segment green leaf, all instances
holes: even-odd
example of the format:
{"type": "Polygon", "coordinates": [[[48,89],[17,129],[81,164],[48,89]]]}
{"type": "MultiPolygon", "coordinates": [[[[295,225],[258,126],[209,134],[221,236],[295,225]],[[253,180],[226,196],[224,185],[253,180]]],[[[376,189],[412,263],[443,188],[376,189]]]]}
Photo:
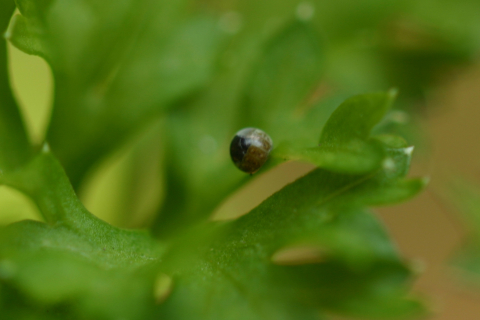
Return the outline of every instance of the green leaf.
{"type": "Polygon", "coordinates": [[[293,160],[309,162],[324,168],[334,171],[355,174],[367,172],[371,171],[379,167],[383,157],[383,150],[380,144],[369,143],[359,140],[355,140],[345,144],[331,147],[327,146],[321,146],[306,148],[297,147],[292,143],[281,144],[272,154],[272,158],[276,158],[286,160],[293,160]]]}
{"type": "Polygon", "coordinates": [[[211,75],[221,35],[215,21],[208,17],[192,16],[185,13],[185,1],[124,1],[120,3],[113,1],[98,3],[86,0],[62,1],[18,0],[18,7],[21,13],[13,22],[10,32],[11,42],[26,53],[42,55],[52,67],[56,85],[53,111],[47,138],[52,148],[64,166],[75,187],[79,185],[86,171],[100,159],[147,123],[153,117],[161,115],[175,100],[202,87],[211,75]]]}
{"type": "Polygon", "coordinates": [[[392,91],[387,93],[381,93],[361,95],[350,98],[337,108],[330,118],[323,129],[319,144],[333,145],[346,143],[356,139],[361,140],[369,139],[370,133],[374,126],[382,120],[386,113],[390,108],[393,101],[396,95],[396,91],[392,91]]]}
{"type": "Polygon", "coordinates": [[[15,14],[12,19],[11,25],[7,33],[7,39],[13,43],[16,47],[29,54],[41,56],[45,59],[49,58],[48,54],[45,47],[47,47],[45,35],[42,35],[40,23],[42,23],[35,18],[35,11],[39,9],[29,9],[28,6],[23,9],[23,15],[15,14]],[[30,16],[30,19],[26,18],[30,16]]]}
{"type": "MultiPolygon", "coordinates": [[[[31,149],[19,111],[11,92],[8,76],[7,61],[6,43],[2,38],[0,41],[0,176],[4,172],[12,169],[26,162],[31,155],[31,149]]],[[[2,1],[0,4],[0,33],[4,33],[8,25],[9,21],[14,9],[14,5],[13,1],[2,1]]]]}
{"type": "MultiPolygon", "coordinates": [[[[68,308],[70,313],[96,318],[114,319],[121,317],[128,319],[137,319],[145,316],[153,304],[153,281],[155,274],[154,265],[156,258],[144,257],[142,261],[124,249],[129,246],[122,246],[122,233],[117,233],[107,242],[100,244],[98,240],[64,227],[50,227],[42,223],[25,221],[3,228],[0,240],[0,280],[16,288],[18,292],[41,305],[52,307],[74,301],[68,308]]],[[[137,235],[136,240],[145,242],[141,235],[137,235]]],[[[148,252],[143,247],[138,256],[148,252]]]]}
{"type": "Polygon", "coordinates": [[[13,288],[7,285],[0,285],[0,307],[2,311],[2,315],[6,319],[33,320],[33,319],[48,320],[57,320],[64,319],[70,315],[61,307],[51,308],[53,307],[41,308],[39,313],[39,308],[24,300],[22,296],[13,288]]]}
{"type": "Polygon", "coordinates": [[[98,317],[108,319],[141,319],[151,315],[180,319],[193,316],[203,319],[296,319],[300,316],[312,320],[325,311],[369,317],[404,316],[419,313],[423,308],[418,302],[406,297],[406,285],[411,277],[407,267],[403,264],[378,221],[362,209],[366,205],[402,201],[419,191],[417,180],[403,180],[410,162],[411,148],[388,148],[386,152],[391,163],[372,173],[353,176],[317,169],[271,197],[251,212],[238,220],[224,224],[205,224],[170,239],[170,247],[157,243],[142,233],[117,229],[97,219],[85,210],[76,197],[60,165],[45,146],[42,152],[24,167],[1,177],[3,183],[18,188],[33,198],[43,213],[48,224],[25,221],[2,228],[0,235],[0,281],[17,294],[28,297],[37,304],[56,310],[63,304],[66,314],[86,318],[98,317]],[[286,266],[274,263],[274,254],[286,247],[300,244],[312,246],[322,251],[320,262],[309,265],[286,266]],[[173,292],[162,305],[155,307],[152,294],[154,280],[159,271],[173,277],[173,292]]]}
{"type": "Polygon", "coordinates": [[[396,95],[395,90],[387,93],[376,93],[359,95],[348,99],[339,106],[332,114],[323,128],[319,144],[315,147],[306,147],[294,141],[282,144],[272,153],[272,157],[285,160],[300,160],[307,161],[329,170],[354,174],[369,172],[379,167],[385,156],[384,148],[378,139],[371,139],[370,133],[374,126],[380,122],[391,106],[393,100],[396,95]]]}
{"type": "Polygon", "coordinates": [[[292,114],[292,111],[306,103],[309,95],[313,93],[315,86],[319,84],[323,68],[323,49],[317,33],[310,25],[299,22],[294,22],[289,25],[268,43],[253,72],[245,92],[245,107],[242,111],[246,126],[258,127],[270,131],[268,126],[275,126],[280,121],[288,121],[282,117],[292,114]]]}
{"type": "Polygon", "coordinates": [[[154,305],[153,296],[153,285],[160,257],[165,248],[144,232],[118,229],[96,218],[87,211],[77,198],[62,168],[45,147],[43,151],[23,168],[1,176],[1,182],[19,189],[32,197],[40,209],[47,223],[24,221],[0,228],[0,281],[14,288],[15,292],[29,298],[37,304],[53,308],[75,300],[67,307],[68,313],[89,318],[117,319],[121,317],[128,319],[140,319],[146,316],[154,305]]]}
{"type": "Polygon", "coordinates": [[[124,231],[120,233],[122,240],[114,240],[117,229],[100,220],[87,211],[78,199],[68,180],[63,169],[57,160],[52,155],[46,144],[42,151],[22,168],[5,174],[0,177],[0,183],[13,187],[23,192],[32,198],[39,208],[47,223],[52,226],[60,224],[76,230],[84,234],[94,233],[100,233],[91,239],[93,241],[98,238],[98,245],[108,244],[111,241],[123,241],[124,243],[119,242],[116,246],[137,243],[129,254],[133,257],[141,254],[134,254],[134,251],[146,251],[145,240],[136,239],[135,232],[124,231]],[[130,240],[130,234],[134,237],[130,240]]]}
{"type": "MultiPolygon", "coordinates": [[[[376,219],[361,208],[367,205],[405,200],[419,192],[418,183],[409,184],[403,177],[412,152],[398,152],[398,157],[392,157],[396,169],[393,174],[391,167],[369,174],[357,176],[345,175],[318,169],[281,190],[249,213],[235,221],[220,226],[221,230],[212,244],[205,246],[196,233],[180,246],[179,250],[188,244],[192,246],[193,239],[200,244],[193,249],[201,261],[187,259],[173,267],[176,284],[171,296],[160,309],[160,315],[174,319],[181,319],[200,314],[203,319],[263,319],[267,318],[294,319],[299,316],[291,310],[303,309],[307,319],[318,312],[327,310],[364,317],[390,317],[416,314],[423,309],[420,303],[406,297],[406,287],[411,275],[391,244],[386,233],[376,219]],[[309,245],[320,249],[319,261],[313,264],[296,266],[280,266],[271,261],[277,251],[293,245],[309,245]],[[382,200],[371,196],[382,190],[394,190],[405,189],[397,198],[398,193],[385,191],[382,200]]],[[[167,253],[165,259],[167,267],[172,258],[167,253]]]]}

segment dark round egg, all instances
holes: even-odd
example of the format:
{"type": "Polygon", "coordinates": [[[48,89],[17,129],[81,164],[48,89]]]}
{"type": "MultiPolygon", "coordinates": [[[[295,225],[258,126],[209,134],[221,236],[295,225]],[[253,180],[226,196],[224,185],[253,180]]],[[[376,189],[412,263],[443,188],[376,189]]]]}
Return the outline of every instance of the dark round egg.
{"type": "Polygon", "coordinates": [[[232,141],[230,147],[230,155],[235,165],[241,170],[248,173],[254,173],[260,169],[265,162],[266,162],[273,147],[272,139],[262,130],[255,128],[244,128],[237,132],[232,141]]]}

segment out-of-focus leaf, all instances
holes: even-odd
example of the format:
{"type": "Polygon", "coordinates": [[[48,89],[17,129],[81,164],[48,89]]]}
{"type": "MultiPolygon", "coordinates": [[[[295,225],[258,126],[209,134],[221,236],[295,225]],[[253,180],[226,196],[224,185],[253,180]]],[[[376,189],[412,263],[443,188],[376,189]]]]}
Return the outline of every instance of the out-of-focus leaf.
{"type": "MultiPolygon", "coordinates": [[[[33,231],[38,231],[42,226],[20,230],[11,230],[17,225],[13,225],[7,229],[3,230],[0,253],[3,264],[1,268],[13,268],[12,274],[6,274],[1,280],[13,286],[25,296],[34,300],[37,304],[54,307],[73,300],[75,302],[68,307],[69,313],[94,318],[117,319],[121,317],[128,319],[140,319],[148,314],[148,310],[153,304],[153,281],[155,274],[151,268],[141,268],[133,266],[106,268],[102,265],[98,265],[96,259],[84,255],[85,251],[72,251],[78,248],[79,239],[73,239],[67,235],[71,230],[64,232],[52,229],[50,233],[58,235],[60,244],[53,239],[38,232],[33,233],[36,242],[43,244],[33,249],[17,244],[25,239],[18,239],[18,232],[33,231]]],[[[118,248],[120,254],[122,249],[118,248]]],[[[4,273],[10,272],[6,269],[4,273]]],[[[24,222],[23,227],[27,226],[24,222]]]]}
{"type": "MultiPolygon", "coordinates": [[[[421,303],[406,297],[406,286],[411,276],[407,268],[398,256],[387,235],[376,219],[361,208],[365,206],[402,201],[416,194],[425,183],[420,180],[404,180],[405,170],[408,166],[411,152],[392,150],[397,156],[392,155],[393,166],[368,174],[353,176],[329,172],[322,169],[318,169],[291,184],[272,196],[251,212],[235,221],[223,225],[224,230],[212,244],[198,247],[196,251],[201,261],[184,260],[182,269],[173,268],[178,272],[172,294],[158,312],[162,316],[177,320],[198,314],[203,319],[294,319],[299,316],[291,310],[303,310],[303,315],[308,319],[319,312],[327,310],[357,316],[382,318],[418,314],[422,309],[421,303]],[[298,266],[281,266],[272,262],[272,258],[278,250],[296,244],[308,244],[319,249],[321,253],[317,263],[298,266]],[[384,198],[370,197],[383,191],[384,198]],[[403,189],[402,193],[385,191],[403,189]]],[[[168,267],[168,254],[165,258],[168,267]]]]}
{"type": "Polygon", "coordinates": [[[273,0],[266,0],[261,2],[253,0],[247,0],[241,2],[238,8],[245,16],[247,26],[257,30],[270,31],[277,26],[294,17],[301,20],[310,21],[320,29],[329,34],[329,41],[344,41],[353,37],[364,31],[373,29],[378,27],[387,17],[401,9],[402,5],[395,0],[387,0],[383,1],[373,0],[358,1],[352,0],[341,0],[334,3],[329,1],[319,0],[306,1],[300,0],[287,0],[280,2],[273,0]]]}
{"type": "MultiPolygon", "coordinates": [[[[0,39],[0,175],[5,171],[10,170],[26,162],[31,155],[31,148],[20,115],[19,111],[11,92],[8,77],[6,43],[4,39],[0,39]]],[[[3,0],[0,3],[0,33],[3,34],[6,30],[11,16],[15,7],[13,1],[3,0]]]]}
{"type": "Polygon", "coordinates": [[[3,318],[7,320],[32,320],[36,319],[43,320],[60,320],[70,316],[70,319],[78,319],[75,317],[71,317],[62,307],[44,308],[40,308],[24,300],[17,290],[9,286],[1,284],[0,287],[0,308],[2,311],[3,318]]]}
{"type": "Polygon", "coordinates": [[[41,55],[51,64],[55,79],[55,103],[47,138],[53,150],[62,163],[74,185],[78,186],[86,171],[99,159],[121,143],[133,132],[153,117],[160,114],[175,100],[201,87],[210,78],[220,38],[220,31],[212,19],[204,17],[187,17],[184,0],[166,1],[106,1],[99,2],[83,0],[62,1],[18,0],[17,4],[21,14],[17,16],[12,24],[9,37],[13,44],[28,53],[41,55]]]}
{"type": "Polygon", "coordinates": [[[459,53],[462,51],[467,54],[480,50],[480,22],[476,17],[476,13],[480,8],[480,2],[473,0],[462,0],[454,2],[447,0],[434,1],[432,0],[423,0],[421,1],[408,1],[407,11],[410,16],[416,21],[424,25],[431,27],[440,38],[448,41],[443,43],[448,45],[443,48],[448,48],[451,53],[459,53]],[[431,9],[435,6],[435,10],[431,9]]]}
{"type": "Polygon", "coordinates": [[[143,232],[117,229],[91,215],[78,200],[62,168],[46,148],[23,168],[3,175],[0,182],[16,188],[29,195],[39,207],[47,222],[21,221],[0,229],[0,281],[40,305],[53,308],[71,301],[76,301],[66,308],[70,314],[90,318],[118,319],[120,317],[127,319],[140,319],[148,314],[153,305],[153,286],[156,269],[163,248],[143,232]]]}
{"type": "Polygon", "coordinates": [[[459,210],[466,223],[470,232],[470,236],[480,243],[480,189],[479,187],[465,181],[458,181],[454,184],[452,196],[455,205],[459,210]]]}
{"type": "Polygon", "coordinates": [[[463,275],[469,283],[473,279],[476,284],[480,284],[480,189],[474,184],[461,180],[459,180],[454,183],[450,191],[450,198],[455,206],[458,210],[465,225],[467,232],[467,236],[462,247],[456,253],[453,260],[453,264],[466,271],[463,275]]]}
{"type": "Polygon", "coordinates": [[[242,110],[241,116],[246,126],[258,127],[270,131],[268,127],[275,127],[280,122],[291,121],[283,118],[290,118],[293,110],[308,102],[307,98],[312,94],[322,75],[324,50],[317,33],[310,25],[299,22],[294,22],[268,43],[249,81],[246,91],[246,106],[242,110]]]}
{"type": "Polygon", "coordinates": [[[382,34],[383,41],[380,41],[377,49],[380,55],[378,59],[385,70],[386,80],[400,88],[403,96],[411,100],[416,99],[423,99],[425,95],[425,88],[438,84],[443,80],[443,75],[451,71],[456,67],[464,66],[471,61],[476,51],[469,48],[466,43],[439,30],[440,26],[416,22],[414,17],[404,21],[400,20],[391,22],[389,27],[382,34]]]}

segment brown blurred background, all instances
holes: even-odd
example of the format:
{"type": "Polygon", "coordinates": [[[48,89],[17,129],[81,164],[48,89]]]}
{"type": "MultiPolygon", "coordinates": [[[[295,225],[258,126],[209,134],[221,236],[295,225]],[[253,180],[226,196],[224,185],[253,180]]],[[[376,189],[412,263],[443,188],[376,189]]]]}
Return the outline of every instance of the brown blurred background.
{"type": "Polygon", "coordinates": [[[395,207],[378,210],[403,254],[408,258],[417,259],[424,265],[424,269],[415,285],[415,290],[424,294],[431,303],[435,313],[431,318],[437,320],[458,319],[467,320],[480,319],[480,287],[470,286],[460,278],[460,272],[448,265],[454,251],[462,244],[465,237],[462,223],[452,207],[440,196],[447,180],[459,176],[466,177],[477,182],[480,177],[480,150],[478,146],[480,135],[480,126],[478,120],[480,116],[480,66],[476,65],[461,72],[436,90],[428,101],[429,104],[435,104],[435,113],[426,114],[422,125],[429,137],[431,152],[426,158],[416,160],[411,173],[427,174],[432,178],[428,189],[412,201],[395,207]]]}
{"type": "MultiPolygon", "coordinates": [[[[480,287],[470,286],[460,281],[458,274],[449,264],[452,253],[461,245],[464,233],[462,224],[452,207],[439,196],[442,187],[451,176],[461,175],[476,181],[480,180],[480,150],[477,145],[480,135],[480,64],[460,71],[431,93],[427,103],[435,106],[422,116],[421,127],[428,138],[428,150],[417,150],[412,169],[412,175],[428,175],[432,179],[429,188],[413,201],[392,207],[382,208],[376,210],[385,223],[403,255],[419,268],[419,277],[414,286],[414,292],[424,297],[432,307],[432,320],[463,319],[480,319],[480,287]]],[[[42,142],[49,115],[53,86],[50,72],[46,64],[39,58],[26,55],[10,46],[11,67],[10,71],[15,94],[22,108],[23,115],[33,142],[42,142]]],[[[125,158],[128,153],[128,146],[104,162],[92,176],[83,193],[83,200],[88,209],[103,219],[115,224],[116,199],[121,192],[119,188],[125,173],[125,158]]],[[[219,219],[239,215],[246,212],[276,190],[311,169],[310,165],[289,163],[273,170],[242,190],[220,206],[214,216],[219,219]]],[[[0,186],[0,225],[23,219],[38,219],[39,215],[33,203],[14,190],[0,186]]],[[[149,200],[145,199],[145,213],[149,213],[149,200]]]]}

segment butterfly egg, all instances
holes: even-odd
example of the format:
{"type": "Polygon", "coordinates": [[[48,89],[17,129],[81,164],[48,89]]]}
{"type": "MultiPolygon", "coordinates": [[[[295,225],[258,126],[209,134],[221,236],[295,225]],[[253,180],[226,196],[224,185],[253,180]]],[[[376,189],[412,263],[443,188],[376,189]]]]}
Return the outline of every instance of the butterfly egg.
{"type": "Polygon", "coordinates": [[[235,165],[241,170],[248,173],[254,173],[260,169],[265,162],[266,162],[273,147],[272,139],[262,130],[255,128],[244,128],[236,133],[230,145],[230,155],[235,165]]]}

